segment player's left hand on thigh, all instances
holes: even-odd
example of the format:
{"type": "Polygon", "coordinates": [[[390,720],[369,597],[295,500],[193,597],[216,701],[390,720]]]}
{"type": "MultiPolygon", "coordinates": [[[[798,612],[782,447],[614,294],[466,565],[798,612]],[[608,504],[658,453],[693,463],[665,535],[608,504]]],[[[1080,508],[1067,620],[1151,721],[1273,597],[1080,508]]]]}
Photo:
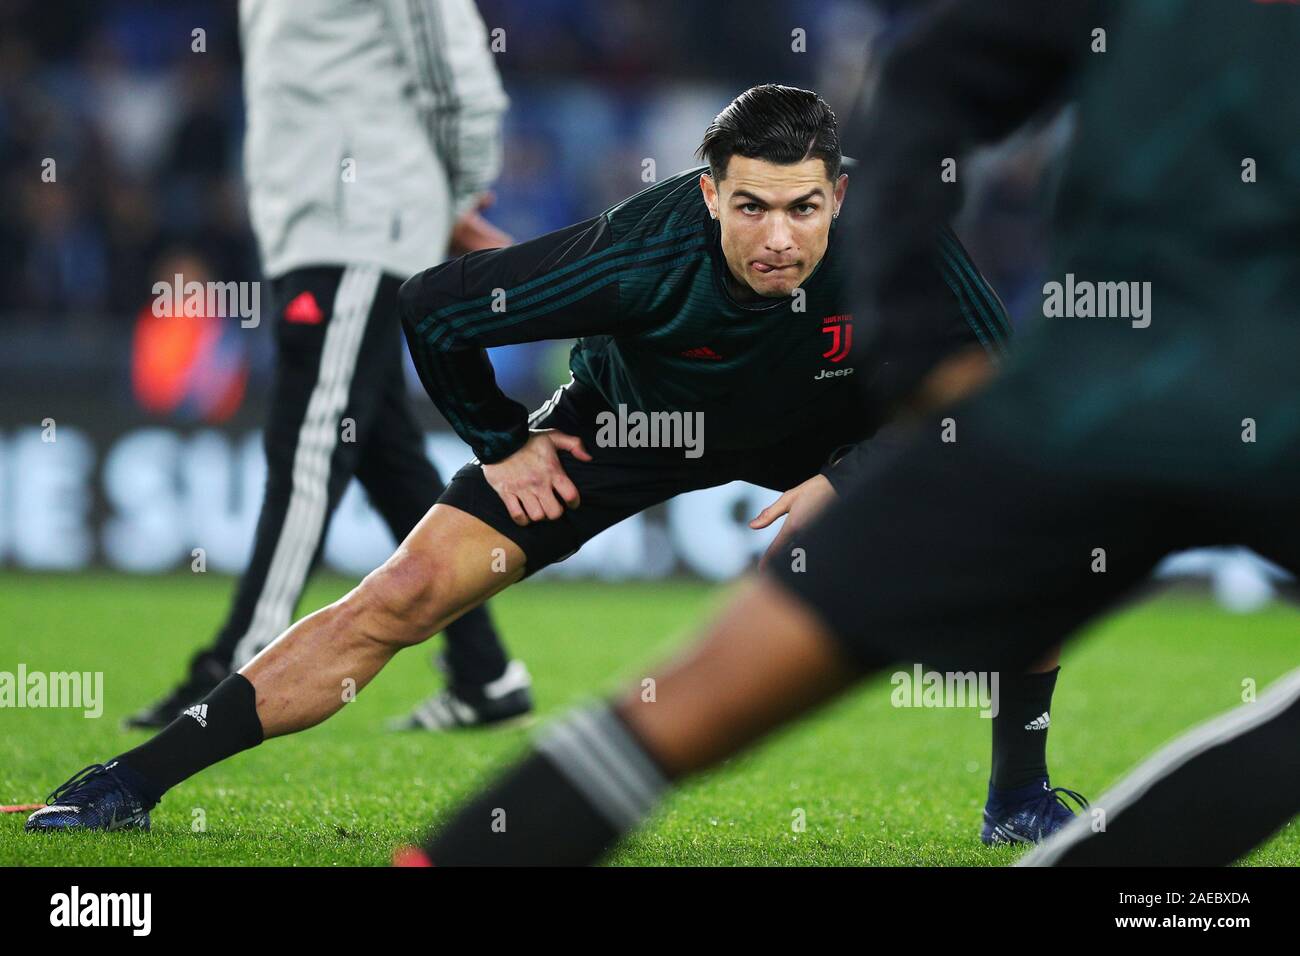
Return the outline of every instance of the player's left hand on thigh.
{"type": "Polygon", "coordinates": [[[482,464],[484,478],[501,499],[515,524],[525,527],[528,523],[560,519],[567,509],[577,508],[580,504],[579,492],[564,470],[557,453],[560,449],[578,460],[588,462],[592,460],[579,437],[566,434],[554,429],[532,430],[524,446],[499,462],[482,464]]]}
{"type": "Polygon", "coordinates": [[[764,529],[784,515],[786,519],[780,531],[760,560],[760,568],[785,553],[793,536],[807,526],[824,507],[836,498],[836,491],[824,475],[818,474],[784,493],[748,523],[753,530],[764,529]]]}

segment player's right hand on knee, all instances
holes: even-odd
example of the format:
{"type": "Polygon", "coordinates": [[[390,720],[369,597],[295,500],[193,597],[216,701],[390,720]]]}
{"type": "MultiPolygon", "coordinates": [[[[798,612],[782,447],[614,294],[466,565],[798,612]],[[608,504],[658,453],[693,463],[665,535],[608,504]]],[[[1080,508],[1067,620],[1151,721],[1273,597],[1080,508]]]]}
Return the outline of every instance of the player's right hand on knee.
{"type": "Polygon", "coordinates": [[[583,461],[592,461],[579,438],[551,429],[533,431],[524,446],[508,457],[498,462],[481,466],[490,486],[497,492],[515,523],[522,526],[535,521],[559,519],[567,508],[577,508],[580,503],[578,490],[565,472],[559,460],[558,451],[563,450],[583,461]]]}

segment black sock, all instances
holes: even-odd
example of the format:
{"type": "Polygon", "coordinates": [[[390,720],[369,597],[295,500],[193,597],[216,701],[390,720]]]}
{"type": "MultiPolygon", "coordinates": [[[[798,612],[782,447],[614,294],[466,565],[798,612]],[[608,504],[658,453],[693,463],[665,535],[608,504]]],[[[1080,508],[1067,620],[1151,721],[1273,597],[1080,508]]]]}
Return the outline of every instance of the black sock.
{"type": "Polygon", "coordinates": [[[451,684],[456,687],[475,689],[494,681],[504,674],[508,662],[506,653],[485,606],[481,606],[470,611],[446,628],[446,660],[451,684]]]}
{"type": "Polygon", "coordinates": [[[1051,700],[1058,673],[1058,668],[1042,673],[1002,674],[999,712],[993,719],[993,735],[991,787],[1000,790],[1023,787],[1048,777],[1046,749],[1051,700]]]}
{"type": "Polygon", "coordinates": [[[548,865],[573,866],[595,863],[620,836],[642,821],[668,782],[638,740],[608,707],[574,713],[550,732],[531,755],[462,809],[427,845],[429,858],[435,866],[495,865],[500,866],[548,865]]]}
{"type": "Polygon", "coordinates": [[[256,712],[256,692],[248,679],[237,673],[227,678],[205,697],[144,744],[114,759],[127,768],[132,780],[143,785],[147,802],[156,803],[165,791],[203,769],[263,741],[263,730],[256,712]]]}

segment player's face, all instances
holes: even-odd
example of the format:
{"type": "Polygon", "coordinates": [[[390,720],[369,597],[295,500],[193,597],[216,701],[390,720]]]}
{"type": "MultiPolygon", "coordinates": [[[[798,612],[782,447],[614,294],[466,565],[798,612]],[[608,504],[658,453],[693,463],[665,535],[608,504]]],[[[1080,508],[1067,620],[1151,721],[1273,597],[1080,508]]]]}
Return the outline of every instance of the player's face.
{"type": "Polygon", "coordinates": [[[826,252],[832,218],[838,213],[847,185],[847,176],[841,175],[836,183],[828,179],[825,163],[817,158],[786,166],[759,159],[732,156],[722,183],[714,184],[711,176],[701,176],[701,187],[706,203],[720,224],[723,254],[734,277],[760,295],[771,297],[789,296],[812,272],[826,252]]]}

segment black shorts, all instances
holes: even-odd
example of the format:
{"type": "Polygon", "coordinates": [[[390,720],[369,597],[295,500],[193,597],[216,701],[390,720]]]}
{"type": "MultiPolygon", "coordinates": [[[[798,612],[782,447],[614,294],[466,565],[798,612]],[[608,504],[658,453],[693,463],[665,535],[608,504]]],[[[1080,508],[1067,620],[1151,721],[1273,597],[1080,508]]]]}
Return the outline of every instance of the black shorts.
{"type": "MultiPolygon", "coordinates": [[[[767,573],[815,611],[854,661],[866,670],[914,661],[942,670],[1019,670],[1144,583],[1155,565],[1169,552],[1195,546],[1245,545],[1294,573],[1300,572],[1300,506],[1287,481],[1204,481],[1205,469],[1179,468],[1159,478],[1118,468],[1103,472],[1085,468],[1086,448],[1074,460],[1057,454],[1051,424],[1007,429],[981,417],[979,401],[952,413],[963,429],[959,442],[944,444],[939,428],[918,430],[885,467],[854,481],[839,502],[790,543],[802,556],[769,564],[767,573]]],[[[1205,439],[1206,455],[1222,458],[1224,442],[1205,439]]]]}
{"type": "Polygon", "coordinates": [[[580,494],[580,507],[567,511],[559,519],[534,522],[522,527],[514,523],[500,497],[487,482],[478,461],[469,462],[454,475],[439,500],[480,519],[520,546],[526,557],[526,577],[572,554],[598,533],[624,519],[678,495],[739,480],[783,492],[818,473],[837,452],[854,441],[861,423],[832,422],[803,436],[753,450],[715,450],[709,447],[707,430],[701,456],[689,459],[681,448],[600,447],[597,443],[597,414],[610,408],[597,391],[573,380],[530,416],[531,428],[551,428],[580,437],[593,462],[584,462],[561,452],[561,463],[580,494]]]}

